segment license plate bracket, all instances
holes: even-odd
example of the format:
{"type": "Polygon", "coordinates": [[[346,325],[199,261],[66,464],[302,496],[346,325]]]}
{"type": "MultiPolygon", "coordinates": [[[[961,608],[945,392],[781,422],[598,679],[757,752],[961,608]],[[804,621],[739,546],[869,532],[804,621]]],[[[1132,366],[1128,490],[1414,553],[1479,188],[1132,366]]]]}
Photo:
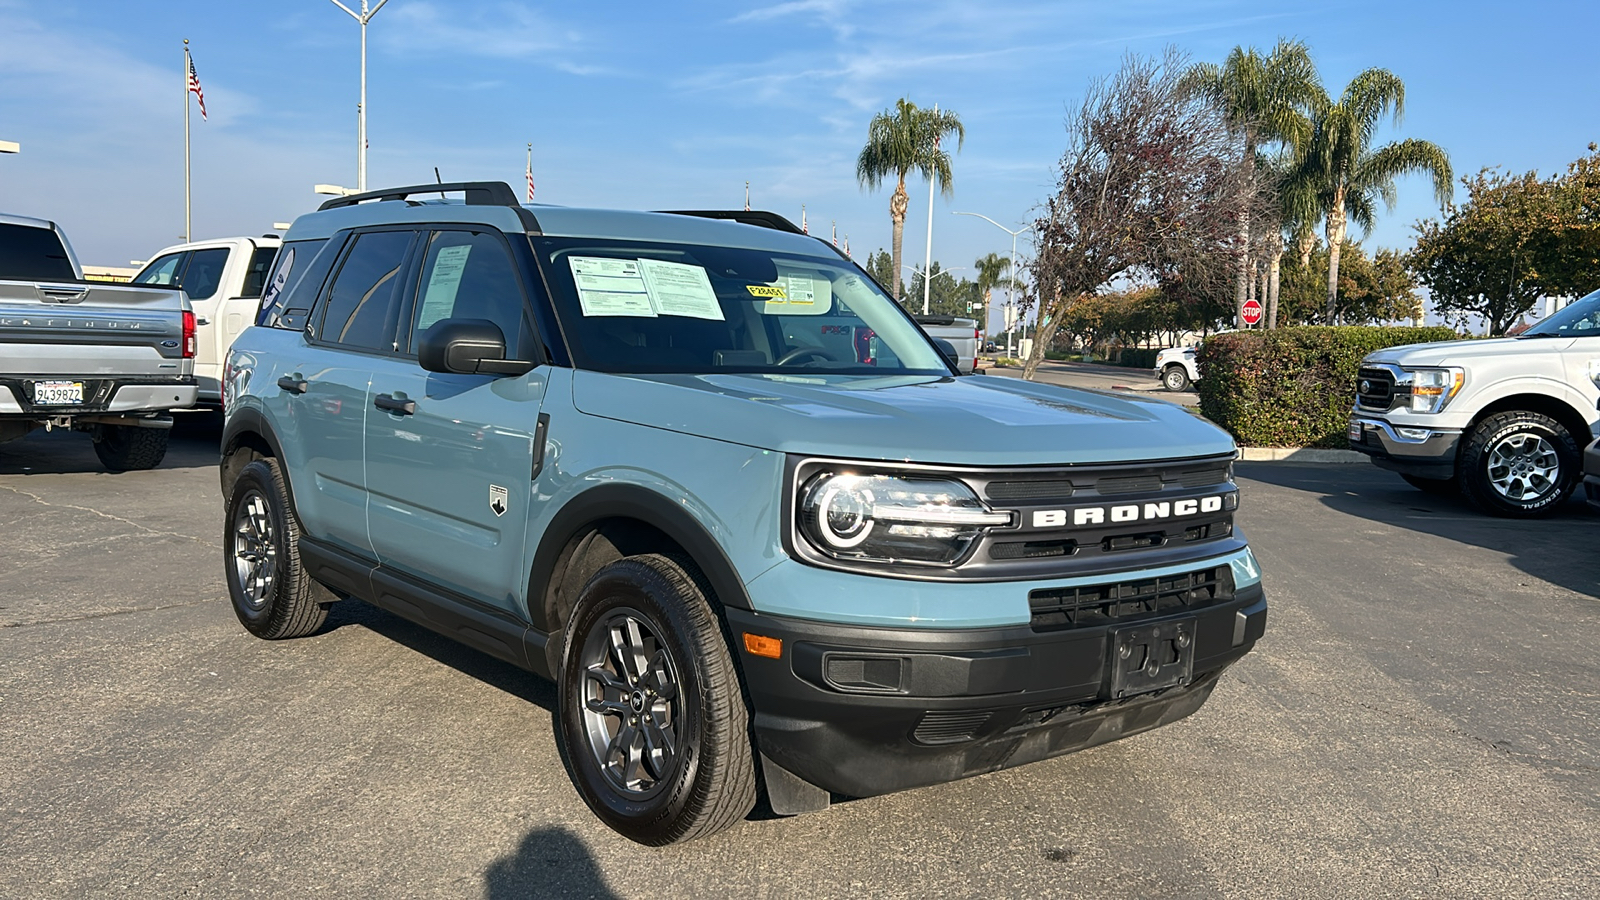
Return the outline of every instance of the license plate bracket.
{"type": "Polygon", "coordinates": [[[81,406],[84,402],[84,386],[82,382],[70,381],[38,381],[33,383],[33,403],[37,406],[81,406]]]}
{"type": "Polygon", "coordinates": [[[1187,684],[1192,681],[1196,622],[1193,616],[1144,625],[1113,628],[1109,636],[1109,655],[1111,662],[1109,697],[1116,699],[1187,684]]]}

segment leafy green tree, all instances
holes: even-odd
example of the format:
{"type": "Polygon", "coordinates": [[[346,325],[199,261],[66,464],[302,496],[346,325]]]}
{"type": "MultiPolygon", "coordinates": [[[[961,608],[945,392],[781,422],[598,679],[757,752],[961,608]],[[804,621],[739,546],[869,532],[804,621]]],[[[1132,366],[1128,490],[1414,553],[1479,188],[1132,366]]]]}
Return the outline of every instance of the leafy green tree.
{"type": "Polygon", "coordinates": [[[892,294],[900,298],[904,223],[909,201],[905,184],[907,176],[915,171],[936,184],[947,197],[951,194],[953,186],[950,154],[942,148],[943,138],[955,134],[958,150],[964,142],[965,130],[957,114],[948,110],[922,109],[903,97],[896,102],[896,108],[877,113],[869,124],[868,140],[859,155],[856,168],[859,183],[866,189],[874,190],[891,177],[897,182],[889,204],[892,226],[892,294]]]}
{"type": "MultiPolygon", "coordinates": [[[[887,251],[880,249],[870,254],[864,268],[886,291],[892,290],[890,286],[895,283],[893,276],[895,268],[890,255],[887,251]]],[[[904,298],[896,297],[895,299],[899,300],[904,298]]]]}
{"type": "MultiPolygon", "coordinates": [[[[936,261],[932,265],[933,278],[928,288],[929,302],[929,314],[978,318],[981,322],[982,317],[980,293],[975,282],[962,278],[958,279],[936,261]]],[[[906,297],[903,301],[908,307],[915,306],[914,312],[920,313],[923,290],[923,274],[919,269],[913,277],[906,297]]]]}
{"type": "Polygon", "coordinates": [[[1312,108],[1314,131],[1305,159],[1306,174],[1317,187],[1318,206],[1326,222],[1325,232],[1330,253],[1327,268],[1326,317],[1331,323],[1337,313],[1340,259],[1351,221],[1368,233],[1375,221],[1377,200],[1392,208],[1396,195],[1395,178],[1410,173],[1431,175],[1441,208],[1450,202],[1453,176],[1447,154],[1433,142],[1417,139],[1406,139],[1375,148],[1371,146],[1380,122],[1391,117],[1397,125],[1404,114],[1404,84],[1390,71],[1374,67],[1357,74],[1336,102],[1326,95],[1319,97],[1312,108]]]}
{"type": "MultiPolygon", "coordinates": [[[[1304,112],[1321,92],[1321,84],[1305,43],[1281,38],[1271,52],[1264,55],[1254,48],[1235,47],[1222,64],[1198,63],[1185,72],[1184,87],[1205,97],[1218,111],[1230,132],[1240,140],[1245,176],[1240,182],[1244,190],[1254,190],[1258,149],[1264,144],[1279,143],[1289,147],[1301,147],[1311,135],[1311,125],[1304,112]]],[[[1234,296],[1236,320],[1241,319],[1252,265],[1249,251],[1252,241],[1251,202],[1239,204],[1238,242],[1234,296]]]]}

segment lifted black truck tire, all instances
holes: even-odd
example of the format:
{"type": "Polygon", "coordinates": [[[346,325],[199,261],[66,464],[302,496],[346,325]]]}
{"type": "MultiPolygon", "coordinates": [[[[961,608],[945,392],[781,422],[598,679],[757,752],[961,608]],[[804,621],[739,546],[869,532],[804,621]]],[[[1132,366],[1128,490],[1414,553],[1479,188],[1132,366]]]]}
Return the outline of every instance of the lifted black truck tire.
{"type": "Polygon", "coordinates": [[[93,444],[96,454],[106,469],[114,473],[153,469],[162,461],[168,448],[170,432],[164,428],[146,428],[135,425],[97,425],[93,438],[93,444]]]}

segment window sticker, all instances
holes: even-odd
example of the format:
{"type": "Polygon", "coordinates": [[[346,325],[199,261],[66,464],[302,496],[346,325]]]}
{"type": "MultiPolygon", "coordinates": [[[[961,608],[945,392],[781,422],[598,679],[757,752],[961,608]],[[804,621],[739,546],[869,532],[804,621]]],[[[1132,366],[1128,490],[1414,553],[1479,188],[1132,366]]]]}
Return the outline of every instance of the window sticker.
{"type": "Polygon", "coordinates": [[[656,317],[657,313],[652,302],[637,260],[594,257],[570,256],[568,260],[578,292],[581,311],[585,317],[611,316],[656,317]]]}
{"type": "Polygon", "coordinates": [[[724,316],[704,267],[655,259],[642,258],[637,261],[652,304],[658,315],[668,315],[722,321],[724,316]]]}
{"type": "Polygon", "coordinates": [[[418,317],[417,330],[424,330],[441,320],[450,317],[453,311],[459,287],[467,260],[472,248],[470,244],[442,247],[437,252],[418,317]]]}
{"type": "Polygon", "coordinates": [[[770,315],[825,315],[832,309],[832,282],[823,274],[815,270],[797,268],[778,263],[778,276],[775,282],[763,288],[750,287],[751,294],[768,297],[761,312],[770,315]],[[756,293],[760,290],[773,293],[756,293]]]}
{"type": "Polygon", "coordinates": [[[753,296],[759,298],[766,298],[781,301],[785,300],[787,297],[784,287],[777,285],[748,285],[747,290],[753,296]]]}

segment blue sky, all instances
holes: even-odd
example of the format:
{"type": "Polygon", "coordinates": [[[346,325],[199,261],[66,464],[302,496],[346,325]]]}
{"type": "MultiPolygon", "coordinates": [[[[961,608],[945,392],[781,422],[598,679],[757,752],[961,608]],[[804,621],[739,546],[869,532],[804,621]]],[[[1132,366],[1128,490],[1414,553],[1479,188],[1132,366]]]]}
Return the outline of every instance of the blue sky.
{"type": "MultiPolygon", "coordinates": [[[[986,2],[805,0],[771,3],[582,3],[390,0],[369,29],[369,187],[430,181],[437,165],[446,180],[498,179],[520,186],[528,141],[532,141],[539,202],[634,208],[738,207],[749,179],[753,204],[799,219],[803,202],[814,235],[836,220],[858,259],[889,243],[888,189],[866,194],[855,183],[853,164],[872,114],[902,96],[958,111],[969,135],[954,164],[955,194],[935,201],[934,255],[949,268],[1009,247],[1009,237],[981,220],[948,215],[967,209],[1019,227],[1047,195],[1063,143],[1062,119],[1090,79],[1112,72],[1124,52],[1155,53],[1171,43],[1200,60],[1219,60],[1236,44],[1268,46],[1282,34],[1307,40],[1326,83],[1338,90],[1363,67],[1387,66],[1408,85],[1407,116],[1389,135],[1429,138],[1448,150],[1458,174],[1487,166],[1555,172],[1600,138],[1600,96],[1591,77],[1600,6],[1591,3],[1379,2],[1276,4],[1219,0],[1091,2],[986,2]]],[[[314,182],[355,183],[358,26],[327,0],[274,0],[269,3],[0,0],[0,139],[21,142],[22,154],[0,156],[0,211],[51,218],[65,225],[86,264],[125,265],[177,240],[182,230],[182,38],[190,39],[211,118],[193,123],[195,237],[263,232],[315,207],[314,182]]],[[[1408,179],[1367,245],[1407,247],[1415,219],[1437,213],[1426,183],[1408,179]]],[[[906,256],[920,265],[927,219],[926,185],[917,183],[907,225],[906,256]]]]}

